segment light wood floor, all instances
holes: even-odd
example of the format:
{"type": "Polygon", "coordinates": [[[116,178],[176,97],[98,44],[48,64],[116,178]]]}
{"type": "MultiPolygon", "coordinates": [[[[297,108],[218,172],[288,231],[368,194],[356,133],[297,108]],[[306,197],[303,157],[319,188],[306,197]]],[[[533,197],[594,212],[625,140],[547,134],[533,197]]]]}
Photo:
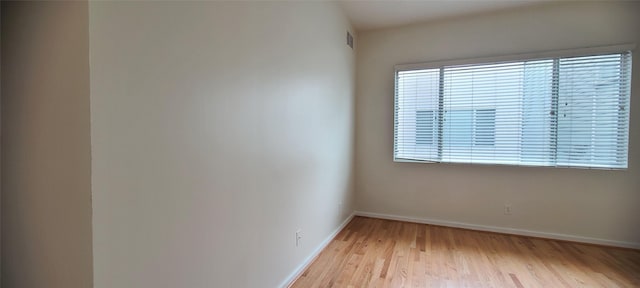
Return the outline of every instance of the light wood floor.
{"type": "Polygon", "coordinates": [[[291,287],[640,287],[640,251],[516,236],[378,219],[355,217],[336,237],[291,287]]]}

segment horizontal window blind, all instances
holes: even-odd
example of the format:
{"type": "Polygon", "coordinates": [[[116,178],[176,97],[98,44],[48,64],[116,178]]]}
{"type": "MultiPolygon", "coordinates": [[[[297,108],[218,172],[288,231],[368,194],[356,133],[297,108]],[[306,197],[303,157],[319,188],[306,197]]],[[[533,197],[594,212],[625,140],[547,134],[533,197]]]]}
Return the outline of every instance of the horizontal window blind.
{"type": "Polygon", "coordinates": [[[400,69],[396,71],[394,143],[394,160],[399,161],[415,161],[494,164],[620,169],[627,168],[631,63],[631,52],[625,52],[569,57],[546,58],[490,63],[429,67],[425,65],[424,69],[400,69]]]}

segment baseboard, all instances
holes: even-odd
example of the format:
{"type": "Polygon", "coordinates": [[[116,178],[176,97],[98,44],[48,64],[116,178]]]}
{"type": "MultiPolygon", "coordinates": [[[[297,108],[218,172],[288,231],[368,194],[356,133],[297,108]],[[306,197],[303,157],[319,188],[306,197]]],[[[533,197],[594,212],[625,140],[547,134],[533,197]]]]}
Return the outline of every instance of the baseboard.
{"type": "Polygon", "coordinates": [[[627,242],[579,236],[563,234],[543,232],[520,229],[481,225],[442,220],[404,216],[378,213],[359,211],[354,211],[356,216],[394,220],[433,225],[460,228],[472,230],[492,232],[517,235],[550,239],[583,243],[634,249],[640,249],[640,243],[627,242]]]}
{"type": "Polygon", "coordinates": [[[322,242],[320,244],[291,274],[285,279],[279,287],[285,288],[288,287],[295,282],[308,267],[316,258],[328,245],[345,226],[352,220],[355,215],[355,212],[353,212],[322,242]]]}

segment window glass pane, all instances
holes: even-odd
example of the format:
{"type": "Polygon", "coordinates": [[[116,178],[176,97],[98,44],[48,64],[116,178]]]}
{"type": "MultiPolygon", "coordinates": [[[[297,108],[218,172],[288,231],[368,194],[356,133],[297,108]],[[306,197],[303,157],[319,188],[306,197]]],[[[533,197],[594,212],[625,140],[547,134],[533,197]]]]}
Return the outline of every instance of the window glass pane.
{"type": "Polygon", "coordinates": [[[422,70],[403,71],[397,72],[396,85],[395,122],[395,152],[394,156],[396,159],[429,160],[438,161],[438,154],[436,136],[437,113],[438,109],[440,69],[420,69],[422,70]]]}
{"type": "Polygon", "coordinates": [[[416,145],[433,145],[434,143],[435,114],[433,110],[417,110],[416,113],[416,145]]]}
{"type": "Polygon", "coordinates": [[[619,121],[626,121],[620,114],[620,100],[619,96],[621,89],[621,55],[601,55],[560,59],[559,74],[558,140],[557,155],[559,164],[571,166],[614,165],[618,160],[618,152],[616,148],[618,144],[617,136],[626,125],[620,125],[619,121]]]}
{"type": "MultiPolygon", "coordinates": [[[[456,153],[452,150],[456,147],[469,148],[472,144],[473,118],[473,110],[451,110],[445,111],[444,118],[444,145],[451,150],[447,153],[456,153]]],[[[464,153],[467,151],[461,151],[460,153],[464,153]]]]}
{"type": "Polygon", "coordinates": [[[480,109],[475,111],[474,128],[474,137],[473,144],[480,146],[493,146],[495,143],[495,117],[496,109],[480,109]]]}
{"type": "Polygon", "coordinates": [[[555,122],[554,89],[554,59],[547,59],[545,60],[527,61],[524,68],[522,110],[522,133],[520,139],[520,162],[532,165],[550,165],[553,161],[555,153],[555,136],[553,123],[555,122]]]}

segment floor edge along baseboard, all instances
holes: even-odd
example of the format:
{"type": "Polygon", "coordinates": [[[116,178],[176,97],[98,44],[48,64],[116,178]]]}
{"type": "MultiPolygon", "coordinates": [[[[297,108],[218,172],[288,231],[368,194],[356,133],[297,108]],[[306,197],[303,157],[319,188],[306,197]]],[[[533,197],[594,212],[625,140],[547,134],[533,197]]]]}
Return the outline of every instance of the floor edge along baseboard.
{"type": "Polygon", "coordinates": [[[336,237],[338,233],[342,231],[351,220],[356,216],[355,212],[352,212],[331,234],[326,237],[310,255],[299,265],[296,268],[282,283],[279,287],[286,288],[291,286],[302,274],[314,261],[319,255],[329,244],[336,237]]]}
{"type": "Polygon", "coordinates": [[[580,243],[633,249],[640,250],[640,243],[628,242],[595,238],[553,233],[535,231],[520,229],[493,226],[489,226],[465,223],[424,218],[412,217],[388,214],[360,211],[354,211],[355,216],[401,221],[432,225],[466,229],[479,231],[532,237],[580,243]]]}

